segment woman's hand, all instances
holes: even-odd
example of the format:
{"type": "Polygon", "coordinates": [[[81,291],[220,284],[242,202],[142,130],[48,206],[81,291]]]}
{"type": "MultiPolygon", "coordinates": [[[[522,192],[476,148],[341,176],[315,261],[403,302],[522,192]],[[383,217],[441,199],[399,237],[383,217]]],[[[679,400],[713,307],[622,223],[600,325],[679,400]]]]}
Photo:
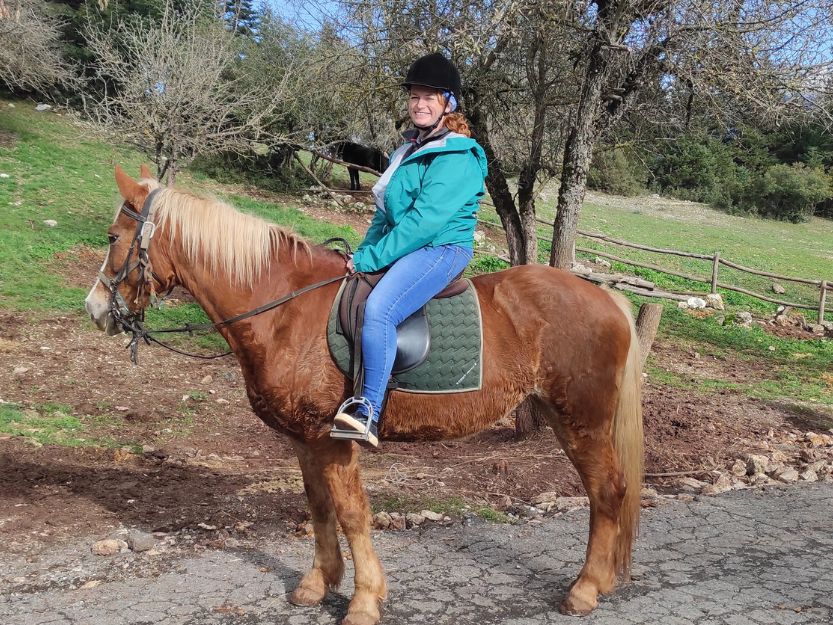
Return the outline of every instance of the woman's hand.
{"type": "Polygon", "coordinates": [[[356,270],[355,269],[353,262],[352,256],[350,256],[347,261],[346,266],[347,271],[348,275],[350,275],[354,274],[356,270]]]}

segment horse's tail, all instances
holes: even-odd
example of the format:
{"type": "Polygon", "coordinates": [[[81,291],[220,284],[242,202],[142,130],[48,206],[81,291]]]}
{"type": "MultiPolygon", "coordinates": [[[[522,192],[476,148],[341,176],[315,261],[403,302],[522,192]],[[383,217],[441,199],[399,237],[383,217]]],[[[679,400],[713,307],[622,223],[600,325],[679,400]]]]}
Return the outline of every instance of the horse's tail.
{"type": "Polygon", "coordinates": [[[615,549],[615,570],[627,579],[629,575],[633,543],[638,532],[641,503],[641,490],[644,473],[644,449],[641,392],[642,379],[640,349],[630,303],[624,296],[611,292],[611,296],[627,318],[630,330],[630,345],[620,387],[619,399],[613,425],[614,445],[618,455],[625,482],[625,493],[620,514],[619,532],[615,549]]]}

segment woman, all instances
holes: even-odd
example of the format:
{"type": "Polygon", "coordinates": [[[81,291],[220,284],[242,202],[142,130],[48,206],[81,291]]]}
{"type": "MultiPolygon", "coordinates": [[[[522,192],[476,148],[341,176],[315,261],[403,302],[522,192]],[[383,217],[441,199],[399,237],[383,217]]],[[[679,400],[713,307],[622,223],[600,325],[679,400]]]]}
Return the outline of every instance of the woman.
{"type": "Polygon", "coordinates": [[[413,63],[402,86],[409,92],[409,114],[415,128],[405,133],[406,143],[391,155],[389,166],[373,189],[377,209],[366,236],[348,265],[350,271],[366,272],[387,271],[367,299],[361,336],[364,374],[362,398],[350,398],[339,409],[331,435],[335,438],[350,438],[349,433],[366,434],[369,445],[378,446],[378,422],[396,353],[396,327],[443,289],[462,272],[472,257],[474,232],[479,199],[483,196],[487,162],[482,148],[471,138],[467,122],[457,110],[461,91],[460,75],[455,66],[439,53],[423,56],[413,63]]]}

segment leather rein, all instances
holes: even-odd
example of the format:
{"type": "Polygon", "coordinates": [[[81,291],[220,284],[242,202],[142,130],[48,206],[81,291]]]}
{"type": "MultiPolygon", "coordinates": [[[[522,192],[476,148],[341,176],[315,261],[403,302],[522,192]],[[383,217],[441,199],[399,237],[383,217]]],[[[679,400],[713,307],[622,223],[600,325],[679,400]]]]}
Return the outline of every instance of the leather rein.
{"type": "MultiPolygon", "coordinates": [[[[138,304],[139,300],[146,288],[152,301],[157,299],[154,280],[161,285],[165,283],[153,272],[148,253],[148,249],[157,225],[148,218],[154,198],[161,189],[154,189],[148,195],[143,204],[141,212],[133,211],[125,201],[120,208],[121,213],[138,222],[124,263],[114,278],[108,278],[101,269],[98,278],[111,291],[108,312],[124,332],[131,333],[132,337],[128,346],[132,363],[138,365],[138,348],[141,341],[149,345],[154,343],[181,355],[207,360],[220,358],[233,354],[231,350],[220,354],[205,355],[186,352],[163,342],[152,335],[159,333],[192,333],[202,331],[214,331],[237,322],[269,311],[305,293],[348,278],[347,274],[334,277],[306,286],[249,311],[217,322],[184,325],[180,327],[151,330],[144,326],[145,307],[136,312],[132,311],[118,289],[133,271],[139,269],[139,279],[134,303],[138,304]],[[137,252],[137,260],[131,264],[135,248],[137,252]]],[[[336,237],[323,241],[322,246],[337,242],[345,248],[344,252],[337,250],[348,257],[351,253],[350,245],[344,238],[336,237]]]]}

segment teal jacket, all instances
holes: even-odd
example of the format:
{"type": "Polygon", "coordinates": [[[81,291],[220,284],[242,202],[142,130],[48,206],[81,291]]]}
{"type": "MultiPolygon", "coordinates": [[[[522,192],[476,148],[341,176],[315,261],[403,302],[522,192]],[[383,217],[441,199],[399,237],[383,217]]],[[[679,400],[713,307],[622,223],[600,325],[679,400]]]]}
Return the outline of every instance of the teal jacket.
{"type": "MultiPolygon", "coordinates": [[[[480,198],[484,195],[484,182],[487,172],[487,159],[481,146],[472,139],[456,133],[448,133],[440,139],[426,144],[402,160],[391,176],[381,198],[377,198],[377,209],[367,233],[353,257],[354,267],[361,272],[372,272],[385,268],[400,258],[422,247],[453,244],[473,248],[473,239],[480,198]]],[[[394,164],[399,153],[408,149],[407,143],[391,156],[390,162],[394,164]]]]}

